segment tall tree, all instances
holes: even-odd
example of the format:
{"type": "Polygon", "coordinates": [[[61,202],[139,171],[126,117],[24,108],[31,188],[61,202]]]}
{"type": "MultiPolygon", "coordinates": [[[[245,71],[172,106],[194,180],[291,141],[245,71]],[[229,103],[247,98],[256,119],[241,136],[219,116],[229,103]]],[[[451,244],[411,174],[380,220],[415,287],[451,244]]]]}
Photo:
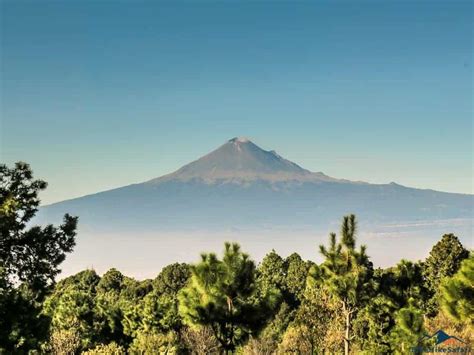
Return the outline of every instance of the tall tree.
{"type": "Polygon", "coordinates": [[[421,352],[416,350],[416,346],[421,344],[422,337],[425,333],[423,321],[423,314],[421,310],[414,305],[414,303],[410,300],[409,305],[396,312],[395,317],[395,326],[390,333],[391,341],[391,353],[398,354],[419,353],[421,352]]]}
{"type": "Polygon", "coordinates": [[[474,255],[472,252],[471,255],[461,263],[461,266],[457,273],[451,278],[445,280],[442,286],[441,299],[441,305],[443,312],[457,322],[467,324],[471,329],[474,328],[474,255]]]}
{"type": "MultiPolygon", "coordinates": [[[[288,300],[293,299],[288,292],[286,280],[287,276],[287,265],[284,259],[272,249],[263,259],[258,266],[256,280],[258,297],[265,297],[266,293],[276,290],[281,294],[280,301],[271,320],[266,324],[259,337],[258,341],[260,345],[271,342],[276,345],[281,339],[282,334],[294,317],[294,307],[288,304],[288,300]]],[[[255,336],[252,341],[253,347],[257,344],[255,336]]]]}
{"type": "Polygon", "coordinates": [[[151,282],[153,289],[141,299],[136,299],[135,304],[130,306],[128,302],[126,302],[129,306],[125,311],[123,320],[124,332],[128,335],[133,337],[143,339],[147,337],[158,338],[162,341],[169,339],[178,342],[181,336],[183,323],[178,311],[178,292],[185,286],[189,279],[190,275],[189,265],[182,263],[175,263],[164,267],[158,276],[151,282]]]}
{"type": "Polygon", "coordinates": [[[114,268],[112,268],[102,275],[96,287],[96,290],[98,293],[115,292],[119,293],[122,289],[125,278],[123,274],[119,271],[114,268]]]}
{"type": "Polygon", "coordinates": [[[59,266],[64,259],[67,253],[73,250],[76,232],[77,218],[65,215],[63,224],[57,227],[50,225],[43,227],[35,226],[31,227],[27,226],[35,215],[38,209],[40,202],[38,195],[40,191],[45,189],[47,185],[44,181],[34,179],[32,171],[28,164],[19,162],[12,169],[0,163],[0,353],[2,348],[7,352],[27,351],[36,348],[41,338],[45,337],[47,332],[43,325],[47,323],[40,313],[40,305],[50,285],[54,284],[54,278],[59,272],[59,266]]]}
{"type": "Polygon", "coordinates": [[[264,292],[268,289],[278,289],[283,295],[286,291],[286,279],[287,267],[283,258],[274,251],[276,250],[273,250],[265,256],[262,261],[259,265],[257,271],[257,279],[261,287],[264,292]]]}
{"type": "Polygon", "coordinates": [[[47,184],[41,180],[34,180],[32,171],[27,163],[16,163],[14,168],[10,169],[5,165],[0,165],[0,266],[3,270],[4,275],[9,283],[25,282],[34,289],[42,290],[49,284],[54,283],[54,278],[60,271],[58,267],[65,258],[66,253],[71,252],[75,244],[74,238],[76,234],[77,217],[72,217],[66,214],[64,218],[64,223],[58,227],[51,225],[42,228],[38,226],[27,228],[27,225],[36,214],[40,201],[37,193],[46,188],[47,184]]]}
{"type": "Polygon", "coordinates": [[[348,215],[343,218],[341,229],[341,240],[337,242],[335,233],[330,233],[330,244],[328,249],[321,244],[320,252],[326,258],[321,265],[313,267],[310,272],[308,282],[314,282],[320,285],[340,303],[340,309],[345,320],[344,344],[345,354],[349,354],[351,342],[353,338],[352,329],[352,321],[358,310],[366,304],[372,292],[373,287],[372,282],[373,266],[366,254],[366,247],[362,245],[358,251],[356,248],[356,220],[354,215],[348,215]]]}
{"type": "Polygon", "coordinates": [[[465,248],[454,234],[445,234],[439,242],[435,244],[424,264],[424,273],[427,287],[431,294],[431,298],[428,302],[426,308],[428,314],[433,316],[438,312],[439,306],[440,286],[442,282],[443,278],[452,276],[456,273],[460,266],[461,262],[469,256],[469,251],[465,248]]]}
{"type": "Polygon", "coordinates": [[[306,279],[311,263],[303,261],[296,252],[284,259],[279,256],[274,250],[267,254],[258,268],[258,285],[261,293],[265,293],[267,289],[275,288],[282,294],[281,303],[272,319],[266,325],[258,339],[253,339],[252,344],[257,344],[263,345],[268,349],[270,344],[274,344],[276,350],[277,344],[281,342],[283,336],[290,323],[294,320],[297,310],[303,298],[303,294],[306,286],[306,279]]]}
{"type": "Polygon", "coordinates": [[[370,353],[384,353],[393,351],[392,331],[396,325],[396,316],[397,312],[411,304],[413,308],[422,308],[427,298],[427,292],[423,285],[423,281],[422,268],[420,264],[402,260],[396,266],[384,270],[380,269],[374,270],[374,279],[375,294],[360,312],[355,320],[354,330],[357,334],[356,341],[359,347],[370,353]]]}
{"type": "Polygon", "coordinates": [[[300,304],[304,297],[304,293],[306,288],[306,282],[309,270],[314,264],[310,261],[304,261],[297,253],[293,253],[285,259],[285,264],[287,268],[286,277],[286,289],[289,299],[289,303],[296,307],[300,304]]]}
{"type": "Polygon", "coordinates": [[[103,332],[102,328],[97,327],[96,317],[96,287],[99,282],[100,278],[94,270],[85,270],[75,275],[73,275],[60,281],[51,295],[46,298],[44,305],[43,312],[51,318],[50,332],[59,332],[76,331],[80,337],[81,341],[81,349],[84,350],[94,345],[101,340],[100,337],[103,332]]]}
{"type": "Polygon", "coordinates": [[[100,341],[105,343],[114,342],[120,345],[127,345],[132,339],[124,334],[123,324],[124,316],[124,311],[130,303],[135,304],[134,300],[130,301],[123,293],[129,280],[133,282],[135,280],[131,280],[116,269],[110,269],[103,275],[95,288],[96,293],[94,303],[94,328],[102,333],[99,334],[100,341]]]}
{"type": "Polygon", "coordinates": [[[202,254],[200,263],[191,267],[191,283],[179,293],[180,312],[186,322],[192,326],[210,326],[224,351],[234,351],[235,347],[261,328],[276,306],[278,296],[276,291],[270,289],[262,298],[256,297],[257,291],[255,280],[256,268],[254,263],[247,254],[241,252],[239,245],[226,243],[222,261],[214,253],[202,254]]]}
{"type": "Polygon", "coordinates": [[[159,295],[166,294],[172,296],[176,296],[179,291],[185,286],[188,281],[190,277],[190,269],[188,264],[182,263],[176,263],[165,266],[159,274],[153,281],[153,286],[155,290],[159,295]]]}
{"type": "Polygon", "coordinates": [[[341,317],[337,315],[334,299],[323,290],[320,286],[311,284],[307,288],[305,292],[300,306],[296,311],[295,319],[287,329],[280,344],[280,349],[283,353],[290,352],[313,354],[326,353],[334,353],[340,350],[340,340],[335,334],[339,335],[341,328],[341,317]]]}

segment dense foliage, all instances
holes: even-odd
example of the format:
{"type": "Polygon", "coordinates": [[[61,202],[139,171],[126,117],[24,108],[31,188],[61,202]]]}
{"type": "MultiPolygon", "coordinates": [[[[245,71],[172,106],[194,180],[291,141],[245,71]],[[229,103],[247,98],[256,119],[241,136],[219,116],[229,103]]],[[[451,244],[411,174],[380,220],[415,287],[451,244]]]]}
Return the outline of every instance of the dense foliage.
{"type": "Polygon", "coordinates": [[[474,325],[474,255],[463,247],[456,236],[447,234],[435,245],[426,260],[417,262],[403,260],[393,267],[382,269],[373,267],[365,246],[357,247],[357,223],[354,215],[343,217],[339,238],[334,233],[330,233],[329,246],[320,246],[321,264],[303,260],[296,252],[284,258],[272,249],[258,265],[235,244],[226,243],[222,257],[209,253],[201,254],[201,261],[193,265],[176,263],[164,267],[155,279],[138,281],[112,268],[101,276],[93,270],[85,270],[54,283],[60,264],[73,247],[77,219],[66,215],[61,226],[31,227],[27,225],[36,212],[39,204],[37,193],[46,187],[45,183],[33,179],[31,171],[26,164],[17,164],[12,170],[0,165],[0,354],[33,353],[74,354],[210,354],[214,353],[269,354],[295,353],[300,354],[333,353],[382,354],[391,353],[404,354],[433,342],[428,336],[440,329],[472,345],[474,325]]]}
{"type": "Polygon", "coordinates": [[[277,302],[278,295],[277,291],[270,287],[266,288],[264,292],[257,295],[257,286],[255,278],[256,268],[254,263],[247,254],[241,252],[239,245],[226,243],[223,257],[220,261],[215,254],[202,254],[202,260],[199,264],[192,266],[192,276],[188,285],[180,292],[179,299],[180,306],[179,311],[185,322],[191,326],[209,326],[212,330],[215,337],[221,345],[222,349],[226,351],[234,351],[236,346],[243,343],[249,335],[255,334],[265,325],[265,321],[270,318],[277,302]]]}
{"type": "Polygon", "coordinates": [[[47,332],[47,327],[49,319],[41,314],[41,304],[54,281],[55,276],[59,273],[59,265],[65,258],[66,253],[71,252],[75,243],[74,239],[76,230],[77,218],[65,215],[63,224],[57,227],[49,225],[42,228],[38,226],[28,227],[28,224],[37,212],[40,201],[38,195],[39,191],[44,190],[47,185],[44,181],[33,179],[32,171],[26,163],[18,163],[11,169],[4,165],[0,165],[0,348],[7,352],[25,351],[37,347],[47,332]]]}

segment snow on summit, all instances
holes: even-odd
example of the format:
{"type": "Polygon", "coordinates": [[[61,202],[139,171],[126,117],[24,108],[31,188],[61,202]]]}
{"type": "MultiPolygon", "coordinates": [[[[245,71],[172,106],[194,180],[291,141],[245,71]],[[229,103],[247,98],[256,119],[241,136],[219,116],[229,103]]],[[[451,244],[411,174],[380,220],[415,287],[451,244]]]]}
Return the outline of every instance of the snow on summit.
{"type": "Polygon", "coordinates": [[[230,138],[229,142],[238,143],[247,143],[252,142],[246,137],[235,137],[231,139],[230,138]]]}

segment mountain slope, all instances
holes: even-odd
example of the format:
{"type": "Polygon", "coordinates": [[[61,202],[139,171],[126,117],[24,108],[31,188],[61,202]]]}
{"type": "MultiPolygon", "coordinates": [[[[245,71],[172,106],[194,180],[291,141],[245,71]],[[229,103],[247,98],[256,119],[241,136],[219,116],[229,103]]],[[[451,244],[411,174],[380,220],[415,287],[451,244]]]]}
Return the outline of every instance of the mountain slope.
{"type": "Polygon", "coordinates": [[[354,212],[360,222],[359,242],[369,244],[369,252],[376,265],[388,266],[402,258],[423,258],[442,233],[455,232],[469,247],[472,242],[473,213],[474,199],[472,195],[456,194],[410,188],[393,183],[379,185],[336,179],[323,174],[310,172],[271,151],[265,151],[246,139],[234,137],[216,150],[170,174],[142,183],[111,190],[42,207],[36,219],[36,223],[59,222],[66,212],[79,216],[78,246],[65,263],[65,274],[73,273],[88,267],[103,271],[113,266],[137,277],[152,277],[161,266],[177,261],[192,262],[202,250],[219,250],[225,240],[239,241],[257,260],[273,248],[283,255],[296,251],[305,258],[314,259],[317,254],[315,245],[326,242],[327,232],[338,230],[341,216],[354,212]]]}
{"type": "Polygon", "coordinates": [[[225,180],[242,181],[248,181],[261,179],[265,180],[274,181],[296,180],[301,181],[336,181],[337,179],[331,178],[321,173],[313,173],[282,157],[274,151],[265,151],[246,138],[241,137],[237,137],[230,140],[217,149],[195,161],[188,164],[171,174],[149,181],[149,183],[158,183],[171,180],[187,181],[196,179],[208,182],[213,182],[225,180]]]}
{"type": "Polygon", "coordinates": [[[377,185],[336,179],[320,173],[313,173],[281,157],[273,151],[265,151],[245,138],[234,138],[209,154],[185,166],[173,173],[144,183],[132,185],[43,207],[40,214],[43,219],[56,221],[65,212],[79,215],[83,224],[98,230],[128,229],[133,230],[170,230],[210,228],[215,229],[302,226],[315,227],[332,223],[347,213],[355,213],[366,223],[396,223],[425,220],[430,221],[465,218],[472,219],[473,196],[409,188],[394,183],[377,185]]]}

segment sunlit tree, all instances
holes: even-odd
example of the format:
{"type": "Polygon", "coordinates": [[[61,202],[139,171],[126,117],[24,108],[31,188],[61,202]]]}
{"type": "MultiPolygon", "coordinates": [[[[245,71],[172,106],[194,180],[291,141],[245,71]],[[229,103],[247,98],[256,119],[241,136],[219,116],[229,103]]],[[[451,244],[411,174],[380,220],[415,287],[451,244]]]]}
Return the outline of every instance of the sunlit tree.
{"type": "Polygon", "coordinates": [[[474,254],[471,253],[470,257],[463,261],[459,270],[452,278],[446,279],[442,286],[441,301],[442,310],[456,322],[467,324],[469,327],[474,328],[474,254]]]}
{"type": "Polygon", "coordinates": [[[356,250],[356,220],[354,215],[344,216],[341,228],[341,237],[338,243],[335,232],[330,234],[330,243],[329,248],[320,245],[320,251],[325,259],[321,265],[313,267],[310,273],[308,282],[314,282],[322,287],[324,291],[328,292],[340,305],[340,311],[345,321],[344,343],[345,355],[349,354],[351,341],[353,340],[352,327],[352,322],[355,315],[367,302],[372,294],[373,287],[372,283],[373,267],[367,255],[365,245],[356,250]]]}
{"type": "Polygon", "coordinates": [[[250,334],[254,334],[261,329],[277,304],[278,295],[276,291],[269,290],[263,298],[257,297],[257,290],[255,280],[256,268],[254,263],[247,254],[241,252],[239,245],[226,243],[223,258],[219,259],[214,253],[202,254],[201,262],[191,267],[191,283],[181,291],[179,296],[180,306],[180,313],[186,322],[191,326],[196,325],[210,326],[224,351],[234,351],[237,345],[246,340],[250,334]]]}
{"type": "Polygon", "coordinates": [[[430,291],[431,297],[427,303],[426,308],[428,314],[433,316],[438,312],[439,308],[440,287],[444,278],[453,276],[458,270],[461,264],[461,262],[469,256],[469,251],[465,248],[454,234],[445,234],[440,241],[433,246],[429,256],[424,263],[424,268],[425,282],[428,289],[430,291]]]}

